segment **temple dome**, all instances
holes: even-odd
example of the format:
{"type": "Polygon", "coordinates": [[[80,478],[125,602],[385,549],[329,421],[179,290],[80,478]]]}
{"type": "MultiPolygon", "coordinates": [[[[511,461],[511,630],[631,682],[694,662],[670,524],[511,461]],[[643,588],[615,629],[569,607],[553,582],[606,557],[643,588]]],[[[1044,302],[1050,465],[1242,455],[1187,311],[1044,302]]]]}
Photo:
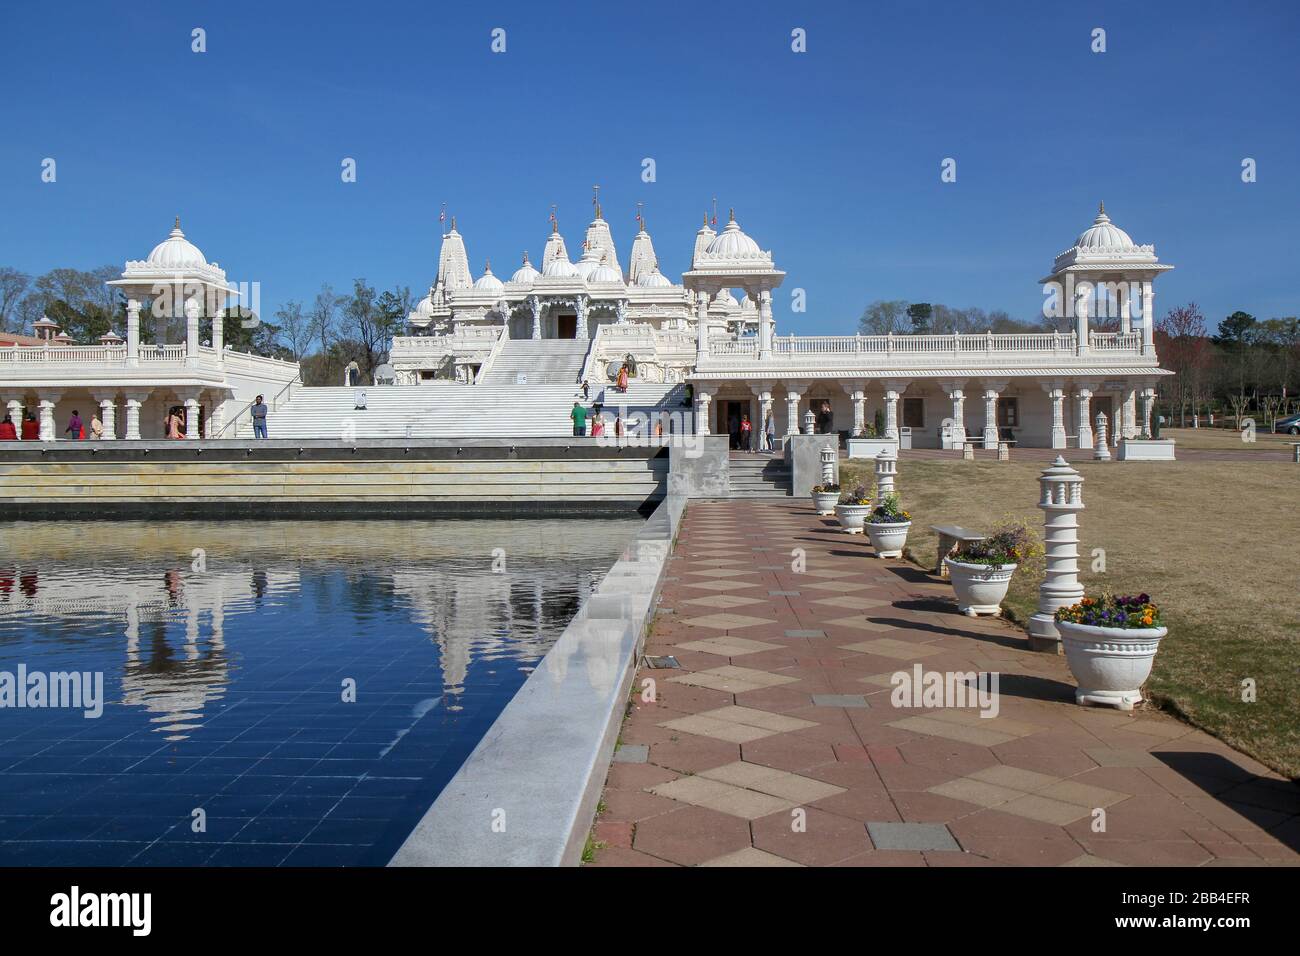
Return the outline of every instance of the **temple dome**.
{"type": "Polygon", "coordinates": [[[742,231],[734,218],[734,213],[724,230],[709,243],[706,252],[711,255],[734,259],[755,258],[763,255],[755,241],[742,231]]]}
{"type": "Polygon", "coordinates": [[[657,266],[650,271],[642,274],[638,279],[637,284],[640,287],[653,288],[671,288],[672,282],[658,270],[657,266]]]}
{"type": "Polygon", "coordinates": [[[540,274],[531,264],[525,252],[523,259],[523,264],[512,276],[510,282],[519,284],[530,285],[537,279],[540,274]]]}
{"type": "Polygon", "coordinates": [[[589,245],[584,251],[583,255],[575,265],[576,272],[585,280],[589,280],[591,275],[597,270],[600,265],[600,253],[595,247],[589,245]]]}
{"type": "Polygon", "coordinates": [[[504,291],[504,284],[491,272],[490,261],[486,265],[484,274],[474,283],[473,288],[474,292],[500,293],[504,291]]]}
{"type": "Polygon", "coordinates": [[[586,278],[589,283],[620,283],[624,280],[621,272],[609,263],[607,256],[600,261],[598,266],[588,274],[586,278]]]}
{"type": "Polygon", "coordinates": [[[434,306],[432,296],[431,292],[420,300],[416,307],[416,315],[422,317],[431,317],[434,310],[434,306]]]}
{"type": "Polygon", "coordinates": [[[577,267],[563,255],[558,255],[544,266],[543,275],[548,278],[578,278],[579,274],[577,267]]]}
{"type": "Polygon", "coordinates": [[[167,239],[155,246],[146,259],[147,265],[155,268],[172,270],[203,269],[209,266],[201,251],[193,244],[187,240],[180,227],[178,215],[175,222],[175,226],[167,239]]]}
{"type": "Polygon", "coordinates": [[[1075,246],[1082,249],[1100,251],[1133,251],[1138,248],[1126,232],[1113,224],[1105,212],[1104,203],[1099,206],[1099,212],[1092,226],[1083,232],[1076,241],[1075,246]]]}

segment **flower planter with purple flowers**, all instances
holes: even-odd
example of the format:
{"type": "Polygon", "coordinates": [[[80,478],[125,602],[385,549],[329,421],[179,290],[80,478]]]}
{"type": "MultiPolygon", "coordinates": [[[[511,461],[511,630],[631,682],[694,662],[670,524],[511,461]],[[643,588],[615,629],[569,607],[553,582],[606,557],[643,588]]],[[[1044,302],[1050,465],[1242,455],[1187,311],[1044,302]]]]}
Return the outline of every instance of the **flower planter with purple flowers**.
{"type": "Polygon", "coordinates": [[[1129,712],[1142,700],[1141,687],[1149,677],[1160,642],[1168,631],[1161,623],[1159,610],[1145,593],[1133,596],[1083,598],[1078,604],[1058,609],[1055,616],[1068,665],[1079,686],[1076,692],[1076,703],[1112,706],[1129,712]]]}

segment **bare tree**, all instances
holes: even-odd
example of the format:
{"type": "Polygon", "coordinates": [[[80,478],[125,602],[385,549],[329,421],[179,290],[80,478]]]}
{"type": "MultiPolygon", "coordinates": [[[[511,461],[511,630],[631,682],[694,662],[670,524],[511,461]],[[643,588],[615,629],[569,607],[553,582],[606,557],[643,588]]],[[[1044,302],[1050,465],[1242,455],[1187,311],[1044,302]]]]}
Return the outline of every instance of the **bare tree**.
{"type": "Polygon", "coordinates": [[[892,333],[898,334],[910,329],[910,321],[907,316],[908,302],[901,300],[878,300],[868,304],[859,321],[859,333],[866,335],[880,335],[892,333]]]}
{"type": "Polygon", "coordinates": [[[18,316],[18,305],[31,283],[31,277],[11,267],[0,267],[0,330],[9,331],[17,331],[10,323],[18,316]]]}
{"type": "Polygon", "coordinates": [[[280,307],[275,314],[281,334],[291,353],[294,361],[299,361],[312,335],[311,318],[304,314],[302,303],[290,300],[280,307]]]}
{"type": "Polygon", "coordinates": [[[338,309],[345,298],[337,295],[329,284],[325,283],[320,288],[308,313],[308,338],[315,338],[320,344],[322,354],[328,353],[332,341],[337,338],[338,309]]]}
{"type": "Polygon", "coordinates": [[[1178,410],[1181,426],[1186,427],[1186,413],[1189,406],[1193,406],[1193,415],[1202,389],[1202,379],[1209,356],[1210,341],[1207,336],[1205,319],[1194,302],[1170,310],[1156,325],[1157,351],[1163,364],[1176,374],[1170,388],[1170,396],[1178,410]]]}

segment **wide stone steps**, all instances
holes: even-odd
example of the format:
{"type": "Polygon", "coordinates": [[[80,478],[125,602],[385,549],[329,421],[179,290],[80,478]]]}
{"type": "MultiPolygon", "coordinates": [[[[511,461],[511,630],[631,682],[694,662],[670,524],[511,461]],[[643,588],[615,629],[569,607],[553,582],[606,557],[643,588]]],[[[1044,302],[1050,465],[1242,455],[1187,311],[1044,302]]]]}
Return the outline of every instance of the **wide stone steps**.
{"type": "Polygon", "coordinates": [[[729,463],[731,496],[736,497],[788,497],[792,490],[792,474],[783,458],[759,454],[751,456],[732,456],[729,463]]]}
{"type": "Polygon", "coordinates": [[[526,375],[527,385],[560,385],[577,383],[590,346],[589,341],[566,339],[513,339],[504,343],[482,376],[481,385],[515,385],[520,374],[526,375]]]}
{"type": "MultiPolygon", "coordinates": [[[[379,438],[515,438],[572,436],[571,408],[582,396],[576,385],[488,385],[366,386],[367,409],[355,409],[357,389],[338,387],[296,389],[289,403],[268,414],[268,431],[271,438],[313,438],[362,441],[379,438]]],[[[606,386],[604,413],[611,428],[615,413],[682,412],[682,385],[633,383],[625,396],[606,386]]],[[[238,437],[252,438],[252,424],[246,413],[238,426],[238,437]]],[[[597,388],[582,404],[589,409],[599,393],[597,388]]]]}

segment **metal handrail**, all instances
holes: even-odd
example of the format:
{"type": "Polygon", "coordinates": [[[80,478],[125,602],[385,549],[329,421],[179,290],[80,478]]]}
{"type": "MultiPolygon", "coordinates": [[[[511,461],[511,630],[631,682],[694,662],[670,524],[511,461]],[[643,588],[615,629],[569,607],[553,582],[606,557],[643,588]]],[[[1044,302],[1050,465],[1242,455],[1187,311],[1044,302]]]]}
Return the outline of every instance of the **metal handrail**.
{"type": "MultiPolygon", "coordinates": [[[[250,410],[256,402],[255,398],[244,406],[233,416],[229,418],[215,437],[220,440],[232,426],[237,427],[242,415],[250,410]]],[[[271,400],[269,410],[276,411],[280,403],[280,399],[286,392],[290,393],[286,401],[291,397],[291,390],[294,385],[303,385],[300,372],[278,392],[271,400]]]]}

